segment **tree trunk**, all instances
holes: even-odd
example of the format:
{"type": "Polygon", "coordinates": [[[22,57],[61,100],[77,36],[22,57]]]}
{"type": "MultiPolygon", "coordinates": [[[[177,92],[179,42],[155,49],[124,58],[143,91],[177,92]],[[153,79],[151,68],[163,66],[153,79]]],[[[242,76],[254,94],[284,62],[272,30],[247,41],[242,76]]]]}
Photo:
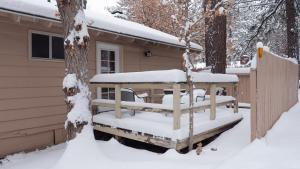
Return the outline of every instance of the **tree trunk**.
{"type": "Polygon", "coordinates": [[[299,60],[299,52],[298,33],[298,29],[296,19],[296,15],[295,0],[286,0],[286,12],[287,18],[286,22],[287,24],[287,51],[288,57],[295,58],[298,60],[299,60]]]}
{"type": "MultiPolygon", "coordinates": [[[[68,88],[65,87],[63,90],[65,95],[65,99],[67,107],[68,114],[73,108],[74,104],[69,101],[68,98],[75,95],[80,92],[85,92],[86,96],[90,101],[90,94],[88,86],[88,79],[89,81],[88,73],[88,69],[87,58],[88,52],[89,38],[88,34],[82,38],[82,42],[80,39],[81,37],[75,35],[73,38],[70,38],[75,31],[79,32],[86,28],[86,24],[78,23],[75,22],[75,18],[78,13],[83,12],[84,0],[56,0],[57,2],[59,12],[61,17],[64,30],[65,42],[65,68],[66,66],[65,72],[66,76],[69,74],[75,74],[78,82],[81,86],[75,86],[68,88]]],[[[74,138],[76,133],[81,131],[84,125],[88,123],[87,121],[82,121],[74,123],[69,122],[71,121],[66,121],[66,127],[68,135],[68,139],[74,138]]],[[[90,102],[89,104],[89,110],[90,108],[90,102]]]]}
{"type": "Polygon", "coordinates": [[[215,73],[225,73],[226,65],[226,16],[222,11],[222,14],[219,10],[220,7],[216,7],[216,4],[220,1],[216,0],[206,0],[204,4],[205,6],[205,25],[206,30],[205,37],[205,50],[206,62],[207,66],[211,66],[212,68],[212,72],[215,73]]]}

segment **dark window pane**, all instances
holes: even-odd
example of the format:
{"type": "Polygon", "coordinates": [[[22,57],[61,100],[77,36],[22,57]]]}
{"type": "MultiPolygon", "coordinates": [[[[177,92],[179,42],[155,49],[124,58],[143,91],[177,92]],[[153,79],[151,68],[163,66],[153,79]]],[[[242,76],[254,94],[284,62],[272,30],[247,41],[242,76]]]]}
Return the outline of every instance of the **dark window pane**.
{"type": "Polygon", "coordinates": [[[108,94],[106,93],[102,93],[102,94],[101,98],[104,99],[108,99],[108,94]]]}
{"type": "Polygon", "coordinates": [[[55,59],[64,59],[64,39],[60,37],[54,37],[53,35],[52,40],[52,58],[55,59]]]}
{"type": "Polygon", "coordinates": [[[108,67],[108,62],[106,61],[101,61],[101,67],[108,67]]]}
{"type": "Polygon", "coordinates": [[[32,33],[32,57],[41,58],[49,58],[49,36],[45,35],[43,35],[32,33]]]}
{"type": "Polygon", "coordinates": [[[115,61],[115,52],[114,51],[110,51],[110,55],[108,56],[110,56],[109,60],[111,61],[115,61]]]}
{"type": "Polygon", "coordinates": [[[115,72],[115,62],[110,62],[110,70],[111,72],[115,72]]]}
{"type": "Polygon", "coordinates": [[[110,101],[111,100],[115,100],[115,94],[114,93],[110,93],[109,96],[110,101]]]}
{"type": "Polygon", "coordinates": [[[101,60],[108,60],[108,51],[104,50],[101,50],[101,60]]]}
{"type": "Polygon", "coordinates": [[[109,89],[107,88],[101,88],[101,92],[103,93],[107,93],[109,89]]]}

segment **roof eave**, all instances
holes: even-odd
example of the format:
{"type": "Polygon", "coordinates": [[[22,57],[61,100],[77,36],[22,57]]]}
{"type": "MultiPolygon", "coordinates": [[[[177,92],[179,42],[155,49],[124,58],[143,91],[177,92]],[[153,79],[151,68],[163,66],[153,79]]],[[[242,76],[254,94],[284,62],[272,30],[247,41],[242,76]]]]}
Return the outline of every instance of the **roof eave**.
{"type": "MultiPolygon", "coordinates": [[[[180,48],[184,49],[185,47],[186,46],[171,43],[155,40],[142,37],[132,35],[128,34],[120,33],[122,32],[117,32],[92,26],[88,26],[89,28],[89,29],[98,31],[105,32],[117,35],[119,35],[127,37],[141,40],[154,43],[157,43],[169,46],[180,48]]],[[[28,13],[26,12],[18,11],[1,7],[0,8],[0,13],[1,11],[3,12],[15,14],[23,16],[31,17],[48,21],[52,22],[61,23],[61,20],[59,19],[49,17],[35,14],[28,13]]],[[[202,50],[196,48],[192,48],[192,50],[199,52],[202,50]]]]}

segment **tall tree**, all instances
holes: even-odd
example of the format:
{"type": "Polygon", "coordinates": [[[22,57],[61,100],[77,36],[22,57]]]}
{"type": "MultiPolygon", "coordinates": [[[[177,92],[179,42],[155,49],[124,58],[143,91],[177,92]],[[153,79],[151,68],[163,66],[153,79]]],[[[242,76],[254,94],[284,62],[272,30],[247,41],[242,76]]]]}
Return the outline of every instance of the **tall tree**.
{"type": "Polygon", "coordinates": [[[296,1],[298,0],[286,0],[286,13],[287,33],[287,53],[288,57],[294,58],[298,58],[296,59],[299,60],[299,44],[298,37],[299,27],[297,26],[296,17],[296,10],[297,6],[296,1]]]}
{"type": "Polygon", "coordinates": [[[215,73],[225,73],[226,63],[226,36],[227,38],[226,31],[226,16],[223,1],[215,0],[205,0],[204,6],[205,8],[205,47],[206,65],[212,67],[212,72],[215,73]]]}
{"type": "Polygon", "coordinates": [[[75,137],[76,133],[81,131],[84,125],[89,123],[91,120],[90,102],[91,98],[88,83],[89,78],[88,73],[87,55],[88,55],[89,40],[90,40],[88,32],[87,23],[84,12],[85,0],[56,0],[63,26],[65,39],[64,47],[65,49],[65,77],[63,83],[63,89],[65,96],[65,100],[67,105],[68,117],[65,126],[68,132],[68,139],[75,137]]]}
{"type": "Polygon", "coordinates": [[[185,44],[185,51],[183,55],[183,66],[184,70],[186,73],[187,82],[189,90],[188,89],[189,97],[189,150],[192,150],[193,146],[193,130],[194,112],[193,105],[194,101],[193,90],[192,71],[194,67],[193,66],[191,62],[191,45],[192,39],[196,37],[195,36],[197,29],[195,29],[196,25],[203,19],[202,16],[197,14],[198,12],[202,10],[202,5],[201,0],[176,0],[172,1],[175,11],[174,15],[172,15],[173,21],[178,25],[180,29],[179,40],[183,41],[185,44]]]}

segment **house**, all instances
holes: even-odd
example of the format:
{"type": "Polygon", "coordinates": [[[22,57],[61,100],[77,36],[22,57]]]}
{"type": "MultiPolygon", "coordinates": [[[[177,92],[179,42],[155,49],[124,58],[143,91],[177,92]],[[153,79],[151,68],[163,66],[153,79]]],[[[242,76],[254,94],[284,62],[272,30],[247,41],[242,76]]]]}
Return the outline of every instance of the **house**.
{"type": "MultiPolygon", "coordinates": [[[[66,116],[66,109],[62,89],[62,82],[64,75],[64,69],[63,30],[59,17],[55,15],[57,7],[45,0],[41,1],[37,5],[36,1],[18,0],[1,0],[0,3],[0,157],[13,153],[23,151],[27,151],[63,142],[65,140],[64,123],[66,116]]],[[[127,72],[150,70],[155,70],[181,68],[181,58],[184,48],[184,44],[175,37],[139,24],[105,15],[98,15],[92,14],[87,11],[87,17],[89,21],[89,32],[91,38],[88,57],[89,71],[91,75],[102,73],[127,72]]],[[[102,98],[109,98],[113,94],[112,89],[106,89],[99,92],[102,98]]],[[[192,44],[193,51],[201,51],[200,45],[192,44]]]]}

